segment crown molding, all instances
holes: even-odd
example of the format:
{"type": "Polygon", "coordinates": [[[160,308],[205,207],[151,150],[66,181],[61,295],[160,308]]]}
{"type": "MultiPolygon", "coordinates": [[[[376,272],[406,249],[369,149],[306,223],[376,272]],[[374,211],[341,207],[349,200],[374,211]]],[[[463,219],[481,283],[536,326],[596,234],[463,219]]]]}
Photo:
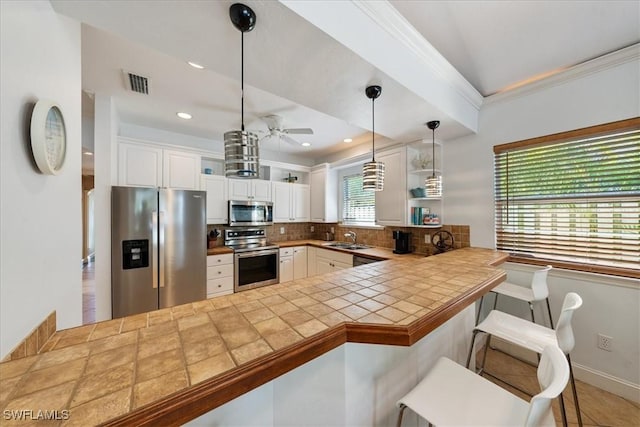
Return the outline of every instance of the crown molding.
{"type": "Polygon", "coordinates": [[[427,67],[448,84],[477,109],[479,109],[483,103],[484,98],[429,42],[410,23],[387,1],[352,0],[353,4],[369,17],[382,29],[405,46],[410,51],[427,67]]]}
{"type": "Polygon", "coordinates": [[[596,58],[576,65],[545,78],[539,80],[504,92],[500,92],[484,98],[484,105],[489,105],[495,103],[506,101],[529,95],[535,92],[564,84],[571,81],[580,79],[592,74],[598,73],[611,68],[614,68],[623,64],[635,61],[640,61],[640,42],[632,45],[596,58]]]}

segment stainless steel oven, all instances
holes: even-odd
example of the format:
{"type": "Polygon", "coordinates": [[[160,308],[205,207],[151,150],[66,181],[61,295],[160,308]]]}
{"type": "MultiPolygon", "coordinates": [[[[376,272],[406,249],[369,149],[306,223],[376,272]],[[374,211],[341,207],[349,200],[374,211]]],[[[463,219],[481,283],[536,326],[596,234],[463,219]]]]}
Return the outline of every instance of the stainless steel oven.
{"type": "Polygon", "coordinates": [[[273,202],[253,201],[238,201],[230,200],[228,203],[228,221],[230,226],[261,226],[273,224],[273,202]]]}
{"type": "Polygon", "coordinates": [[[275,245],[271,245],[267,243],[265,230],[260,228],[242,229],[225,229],[225,245],[232,248],[234,252],[234,291],[237,292],[262,286],[279,283],[279,247],[275,245]]]}

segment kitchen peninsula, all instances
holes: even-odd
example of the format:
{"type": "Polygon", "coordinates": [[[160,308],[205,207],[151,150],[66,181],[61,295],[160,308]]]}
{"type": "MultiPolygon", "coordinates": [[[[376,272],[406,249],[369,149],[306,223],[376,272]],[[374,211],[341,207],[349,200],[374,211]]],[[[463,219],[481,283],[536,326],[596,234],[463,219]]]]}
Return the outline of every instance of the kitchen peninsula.
{"type": "Polygon", "coordinates": [[[472,303],[506,278],[505,273],[496,266],[506,261],[508,254],[488,249],[465,248],[435,256],[393,255],[387,249],[368,249],[389,260],[197,302],[57,332],[39,355],[0,364],[0,377],[3,387],[0,404],[3,410],[68,410],[70,417],[60,425],[154,425],[181,424],[208,412],[348,342],[410,347],[465,309],[473,310],[472,303]]]}

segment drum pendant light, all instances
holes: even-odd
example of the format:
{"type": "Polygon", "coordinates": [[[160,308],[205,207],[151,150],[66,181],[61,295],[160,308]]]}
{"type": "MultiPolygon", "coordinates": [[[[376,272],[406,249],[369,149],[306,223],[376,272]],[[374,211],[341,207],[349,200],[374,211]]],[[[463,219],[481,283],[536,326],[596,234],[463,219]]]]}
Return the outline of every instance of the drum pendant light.
{"type": "Polygon", "coordinates": [[[426,178],[425,182],[425,186],[426,192],[427,197],[442,197],[442,179],[441,175],[436,176],[435,171],[435,129],[439,127],[441,121],[430,121],[426,123],[428,128],[432,130],[432,176],[426,178]]]}
{"type": "Polygon", "coordinates": [[[381,95],[381,86],[368,86],[365,91],[367,97],[372,100],[372,161],[364,163],[363,168],[363,190],[382,191],[384,186],[384,177],[385,167],[384,163],[375,161],[375,106],[374,108],[375,100],[381,95]]]}
{"type": "Polygon", "coordinates": [[[254,29],[256,22],[256,16],[253,10],[244,4],[236,3],[230,6],[229,13],[231,21],[236,28],[241,32],[241,130],[234,130],[224,133],[225,167],[225,176],[229,177],[250,178],[259,178],[259,157],[258,136],[251,132],[245,131],[244,122],[244,85],[243,81],[244,73],[244,33],[254,29]]]}

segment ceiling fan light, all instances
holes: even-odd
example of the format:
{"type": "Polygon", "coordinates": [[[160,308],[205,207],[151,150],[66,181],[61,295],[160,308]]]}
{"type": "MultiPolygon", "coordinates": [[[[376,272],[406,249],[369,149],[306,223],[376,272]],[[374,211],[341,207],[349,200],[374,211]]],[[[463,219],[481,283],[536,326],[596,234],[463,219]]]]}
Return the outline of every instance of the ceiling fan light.
{"type": "Polygon", "coordinates": [[[425,183],[426,197],[442,197],[442,176],[431,176],[426,178],[425,183]]]}
{"type": "Polygon", "coordinates": [[[374,191],[382,191],[384,188],[384,179],[385,167],[384,163],[372,161],[364,163],[363,168],[363,190],[374,191]]]}
{"type": "Polygon", "coordinates": [[[259,153],[258,136],[252,132],[244,131],[229,131],[224,134],[225,164],[225,177],[259,178],[259,153]]]}
{"type": "Polygon", "coordinates": [[[304,147],[308,147],[312,145],[311,144],[307,142],[304,142],[300,144],[304,147]]]}

